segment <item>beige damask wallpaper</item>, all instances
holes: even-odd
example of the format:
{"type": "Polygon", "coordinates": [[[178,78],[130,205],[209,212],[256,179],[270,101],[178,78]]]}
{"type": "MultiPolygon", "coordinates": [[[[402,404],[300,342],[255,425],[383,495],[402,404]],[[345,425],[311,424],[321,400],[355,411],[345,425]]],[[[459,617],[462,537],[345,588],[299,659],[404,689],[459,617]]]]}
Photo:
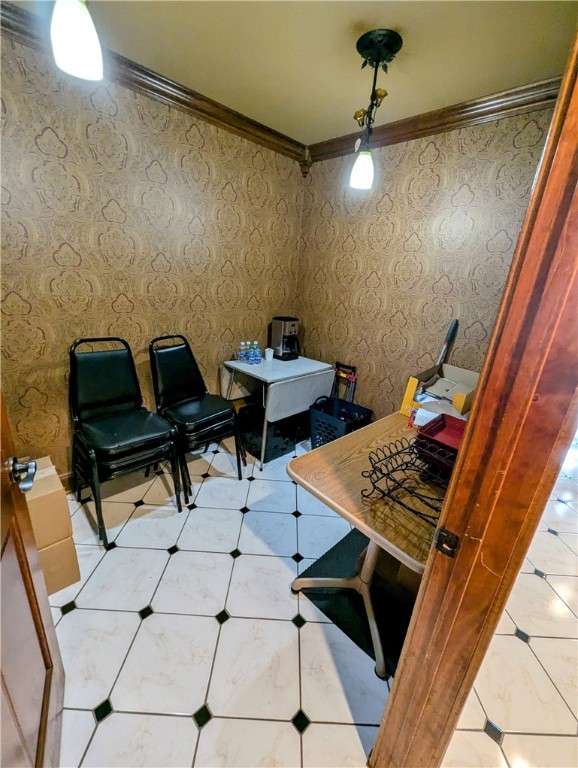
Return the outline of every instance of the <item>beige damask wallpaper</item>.
{"type": "Polygon", "coordinates": [[[460,329],[450,363],[479,372],[485,354],[550,121],[550,109],[383,148],[376,152],[376,181],[371,192],[357,192],[347,187],[352,157],[316,164],[305,187],[299,275],[300,306],[309,356],[357,365],[359,380],[355,398],[381,417],[399,408],[408,376],[433,365],[452,317],[459,319],[460,329]]]}
{"type": "Polygon", "coordinates": [[[460,318],[461,328],[452,362],[480,369],[551,113],[541,112],[378,150],[379,180],[372,193],[352,193],[345,185],[351,158],[317,164],[303,185],[297,163],[114,84],[80,85],[56,73],[47,56],[2,39],[2,328],[3,388],[19,455],[51,455],[61,473],[68,471],[67,349],[76,336],[113,335],[125,336],[134,350],[145,399],[152,403],[146,350],[149,339],[164,332],[183,332],[190,340],[212,390],[217,391],[217,365],[231,355],[240,338],[264,338],[267,324],[274,313],[296,313],[303,321],[306,355],[359,365],[358,400],[382,416],[398,406],[407,375],[428,365],[437,352],[451,316],[460,318]]]}
{"type": "Polygon", "coordinates": [[[77,336],[119,335],[130,341],[145,395],[151,403],[147,344],[155,335],[179,331],[189,338],[212,391],[217,391],[217,364],[230,357],[242,337],[265,341],[265,327],[275,313],[294,311],[301,207],[301,174],[295,162],[128,90],[111,84],[79,84],[57,74],[47,56],[2,39],[2,214],[3,388],[19,454],[52,455],[60,472],[67,472],[69,435],[67,392],[68,347],[77,336]]]}

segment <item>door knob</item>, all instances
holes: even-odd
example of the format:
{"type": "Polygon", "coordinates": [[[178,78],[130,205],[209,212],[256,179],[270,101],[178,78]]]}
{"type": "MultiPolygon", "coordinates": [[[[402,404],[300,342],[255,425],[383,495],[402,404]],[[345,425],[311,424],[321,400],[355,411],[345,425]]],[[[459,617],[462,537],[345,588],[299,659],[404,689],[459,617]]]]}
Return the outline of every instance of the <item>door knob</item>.
{"type": "Polygon", "coordinates": [[[26,493],[32,489],[37,469],[37,465],[36,461],[32,460],[25,463],[19,461],[17,457],[9,458],[9,471],[10,477],[13,482],[17,482],[22,493],[26,493]]]}

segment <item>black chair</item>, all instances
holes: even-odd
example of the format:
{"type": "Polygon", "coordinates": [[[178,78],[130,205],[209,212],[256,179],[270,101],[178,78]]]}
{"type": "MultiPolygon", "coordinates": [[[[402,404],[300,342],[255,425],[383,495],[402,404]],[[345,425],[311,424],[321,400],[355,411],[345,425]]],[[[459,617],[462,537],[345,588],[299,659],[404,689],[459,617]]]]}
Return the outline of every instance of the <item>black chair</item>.
{"type": "Polygon", "coordinates": [[[186,504],[192,491],[191,481],[186,460],[186,452],[230,436],[234,436],[237,462],[238,478],[242,478],[241,461],[246,467],[246,455],[238,427],[236,412],[230,401],[218,395],[209,394],[189,344],[184,336],[176,334],[154,338],[149,345],[149,351],[154,392],[159,415],[171,422],[177,429],[178,456],[186,504]]]}
{"type": "Polygon", "coordinates": [[[117,337],[77,339],[69,349],[70,361],[69,400],[73,424],[72,469],[72,485],[79,503],[83,485],[90,485],[95,504],[99,536],[106,548],[108,541],[102,511],[100,484],[118,476],[151,467],[167,460],[171,463],[177,508],[181,512],[180,487],[176,446],[176,431],[170,423],[145,408],[130,347],[126,341],[117,337]],[[79,351],[81,345],[102,346],[103,342],[107,349],[79,351]],[[112,342],[116,342],[116,348],[111,348],[112,342]]]}

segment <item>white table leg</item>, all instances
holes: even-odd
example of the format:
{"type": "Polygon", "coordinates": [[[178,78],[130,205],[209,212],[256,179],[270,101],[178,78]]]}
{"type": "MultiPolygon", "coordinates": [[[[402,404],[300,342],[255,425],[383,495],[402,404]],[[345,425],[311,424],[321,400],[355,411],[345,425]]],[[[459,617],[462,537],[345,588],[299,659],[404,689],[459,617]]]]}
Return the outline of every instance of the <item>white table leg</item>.
{"type": "Polygon", "coordinates": [[[376,662],[375,671],[380,678],[384,679],[388,677],[386,670],[384,656],[371,598],[370,590],[379,552],[379,546],[374,542],[370,540],[362,568],[360,573],[353,577],[344,578],[336,577],[299,577],[292,582],[291,588],[294,593],[307,588],[345,588],[354,589],[362,596],[369,624],[376,662]]]}

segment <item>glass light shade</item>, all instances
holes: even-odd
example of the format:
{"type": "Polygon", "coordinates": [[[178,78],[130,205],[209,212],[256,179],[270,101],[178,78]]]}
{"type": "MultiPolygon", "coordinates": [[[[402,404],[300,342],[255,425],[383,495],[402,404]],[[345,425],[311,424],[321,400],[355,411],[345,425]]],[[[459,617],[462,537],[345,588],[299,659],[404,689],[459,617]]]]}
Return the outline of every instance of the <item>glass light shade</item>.
{"type": "Polygon", "coordinates": [[[371,151],[367,150],[359,151],[352,169],[350,179],[350,187],[357,189],[364,190],[371,189],[374,177],[374,169],[371,151]]]}
{"type": "Polygon", "coordinates": [[[83,79],[96,81],[103,79],[103,64],[102,53],[97,33],[89,12],[84,0],[56,0],[51,23],[51,40],[54,59],[57,66],[66,73],[83,79]]]}

